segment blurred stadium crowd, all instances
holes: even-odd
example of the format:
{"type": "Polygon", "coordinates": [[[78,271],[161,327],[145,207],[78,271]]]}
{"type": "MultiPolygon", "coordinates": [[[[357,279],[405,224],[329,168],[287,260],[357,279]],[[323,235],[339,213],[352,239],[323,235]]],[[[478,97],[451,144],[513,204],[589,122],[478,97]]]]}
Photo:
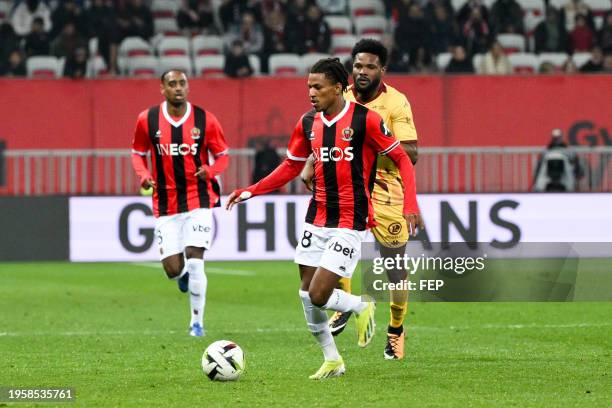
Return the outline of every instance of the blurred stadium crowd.
{"type": "Polygon", "coordinates": [[[356,40],[364,37],[379,38],[390,50],[389,72],[427,74],[436,72],[493,74],[538,73],[612,72],[612,0],[279,0],[63,0],[47,2],[43,0],[0,1],[0,74],[6,77],[64,77],[153,76],[167,68],[181,68],[197,76],[227,76],[240,77],[261,74],[287,75],[304,74],[313,62],[325,55],[341,56],[346,61],[356,40]]]}

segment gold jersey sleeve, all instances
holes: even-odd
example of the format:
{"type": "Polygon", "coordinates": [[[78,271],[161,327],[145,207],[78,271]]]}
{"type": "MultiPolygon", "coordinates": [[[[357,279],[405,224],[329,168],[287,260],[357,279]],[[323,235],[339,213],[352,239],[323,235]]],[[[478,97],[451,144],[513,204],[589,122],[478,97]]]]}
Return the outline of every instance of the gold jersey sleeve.
{"type": "MultiPolygon", "coordinates": [[[[374,99],[365,104],[365,106],[379,113],[387,126],[397,140],[404,142],[418,141],[418,138],[410,104],[405,95],[387,84],[384,84],[383,91],[374,99]]],[[[379,156],[377,160],[377,169],[372,198],[376,213],[378,205],[403,205],[403,187],[398,169],[393,162],[386,156],[379,156]]],[[[345,98],[352,101],[357,101],[351,87],[345,94],[345,98]]]]}

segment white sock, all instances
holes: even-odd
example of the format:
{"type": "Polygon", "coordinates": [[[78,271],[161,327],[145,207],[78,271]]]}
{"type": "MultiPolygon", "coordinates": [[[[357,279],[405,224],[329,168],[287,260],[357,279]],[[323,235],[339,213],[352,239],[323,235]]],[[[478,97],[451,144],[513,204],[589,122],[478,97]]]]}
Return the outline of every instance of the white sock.
{"type": "Polygon", "coordinates": [[[198,323],[203,326],[203,318],[205,305],[207,285],[207,278],[204,269],[204,263],[203,259],[191,258],[185,262],[185,269],[189,274],[189,281],[188,286],[189,290],[191,313],[191,324],[198,323]]]}
{"type": "Polygon", "coordinates": [[[330,297],[327,302],[323,307],[323,309],[328,309],[341,312],[349,312],[359,313],[365,309],[368,303],[363,301],[360,296],[353,295],[339,289],[334,289],[330,297]]]}
{"type": "Polygon", "coordinates": [[[341,359],[327,323],[327,314],[320,308],[313,305],[307,291],[299,290],[299,295],[302,301],[305,316],[309,330],[316,339],[322,349],[325,361],[335,361],[341,359]]]}

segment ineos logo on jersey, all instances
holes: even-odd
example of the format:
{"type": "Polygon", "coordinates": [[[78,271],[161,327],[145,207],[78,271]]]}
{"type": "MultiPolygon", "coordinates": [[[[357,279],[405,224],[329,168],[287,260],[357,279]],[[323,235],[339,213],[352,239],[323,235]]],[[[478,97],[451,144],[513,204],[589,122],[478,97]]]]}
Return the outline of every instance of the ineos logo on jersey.
{"type": "Polygon", "coordinates": [[[197,153],[198,144],[196,143],[192,145],[185,143],[180,144],[174,143],[170,143],[168,144],[157,144],[156,146],[157,150],[160,155],[167,155],[176,156],[180,155],[185,156],[190,154],[195,156],[197,153]]]}
{"type": "Polygon", "coordinates": [[[347,256],[351,259],[352,259],[355,252],[354,248],[345,247],[340,244],[340,243],[336,242],[332,242],[328,247],[328,249],[330,249],[336,252],[342,253],[343,255],[347,256]]]}
{"type": "Polygon", "coordinates": [[[354,157],[353,148],[354,147],[350,146],[343,149],[339,147],[325,147],[317,148],[313,149],[313,153],[317,161],[328,162],[333,161],[337,162],[343,160],[348,161],[352,161],[354,157]]]}

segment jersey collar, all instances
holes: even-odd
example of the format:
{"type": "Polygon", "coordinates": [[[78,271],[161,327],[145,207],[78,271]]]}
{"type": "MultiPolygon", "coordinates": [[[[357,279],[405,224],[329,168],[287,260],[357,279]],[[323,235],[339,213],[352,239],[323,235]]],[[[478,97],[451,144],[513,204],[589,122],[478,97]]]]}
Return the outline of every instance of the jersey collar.
{"type": "Polygon", "coordinates": [[[166,120],[173,126],[177,128],[178,127],[185,123],[185,121],[189,118],[191,111],[191,105],[188,101],[186,111],[182,118],[177,122],[174,121],[167,111],[167,103],[165,100],[162,104],[162,112],[166,120]]]}
{"type": "Polygon", "coordinates": [[[345,105],[341,112],[338,113],[334,118],[330,120],[326,119],[324,114],[322,111],[320,114],[321,119],[324,124],[328,127],[330,127],[333,125],[343,117],[349,109],[351,102],[347,100],[345,100],[345,105]]]}

